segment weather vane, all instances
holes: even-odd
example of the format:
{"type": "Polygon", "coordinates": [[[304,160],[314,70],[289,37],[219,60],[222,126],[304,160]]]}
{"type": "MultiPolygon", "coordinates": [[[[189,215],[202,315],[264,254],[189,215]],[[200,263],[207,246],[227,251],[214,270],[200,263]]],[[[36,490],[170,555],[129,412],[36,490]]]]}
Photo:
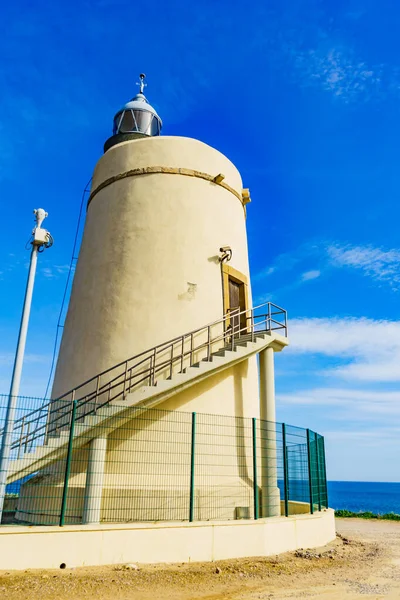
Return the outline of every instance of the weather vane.
{"type": "Polygon", "coordinates": [[[142,73],[139,75],[140,79],[140,83],[137,83],[135,84],[140,86],[140,93],[143,94],[144,89],[147,85],[144,80],[145,80],[146,76],[144,73],[142,73]]]}

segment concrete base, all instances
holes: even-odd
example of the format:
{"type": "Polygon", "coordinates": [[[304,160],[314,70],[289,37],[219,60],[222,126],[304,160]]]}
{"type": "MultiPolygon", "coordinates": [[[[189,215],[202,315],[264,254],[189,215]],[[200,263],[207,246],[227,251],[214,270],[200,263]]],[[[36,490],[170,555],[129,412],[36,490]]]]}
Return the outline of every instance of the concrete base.
{"type": "Polygon", "coordinates": [[[4,526],[0,528],[0,570],[19,570],[45,568],[59,568],[63,562],[68,567],[93,566],[127,563],[163,563],[209,561],[256,556],[267,556],[297,549],[321,546],[335,539],[334,510],[328,509],[314,514],[277,517],[255,521],[214,522],[141,524],[68,526],[61,528],[50,527],[4,526]]]}

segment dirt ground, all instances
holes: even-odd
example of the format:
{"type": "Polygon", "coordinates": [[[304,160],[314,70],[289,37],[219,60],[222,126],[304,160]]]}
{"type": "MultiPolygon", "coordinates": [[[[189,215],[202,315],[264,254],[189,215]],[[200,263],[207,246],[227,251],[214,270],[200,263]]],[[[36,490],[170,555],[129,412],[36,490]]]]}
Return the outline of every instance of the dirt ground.
{"type": "Polygon", "coordinates": [[[400,600],[400,522],[370,521],[358,519],[339,519],[337,523],[338,539],[324,548],[298,551],[275,557],[219,561],[215,563],[207,563],[164,565],[138,565],[21,572],[0,572],[0,598],[10,600],[79,600],[83,599],[96,600],[255,600],[313,599],[334,600],[377,599],[400,600]]]}

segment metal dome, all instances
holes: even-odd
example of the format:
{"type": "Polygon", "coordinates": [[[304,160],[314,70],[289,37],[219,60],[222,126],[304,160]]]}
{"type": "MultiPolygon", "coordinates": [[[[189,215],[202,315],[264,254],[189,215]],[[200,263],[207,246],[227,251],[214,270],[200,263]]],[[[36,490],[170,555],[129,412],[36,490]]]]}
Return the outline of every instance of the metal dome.
{"type": "Polygon", "coordinates": [[[140,73],[140,91],[137,95],[124,105],[124,107],[117,112],[114,119],[113,135],[135,133],[151,136],[159,136],[161,130],[162,122],[156,111],[148,102],[143,93],[144,87],[147,85],[144,83],[145,75],[140,73]]]}

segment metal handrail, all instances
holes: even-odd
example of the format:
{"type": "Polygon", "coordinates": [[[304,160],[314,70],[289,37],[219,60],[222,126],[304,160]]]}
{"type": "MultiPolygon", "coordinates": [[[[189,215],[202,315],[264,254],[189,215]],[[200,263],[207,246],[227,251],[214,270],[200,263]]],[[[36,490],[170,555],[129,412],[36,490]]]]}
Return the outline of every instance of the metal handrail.
{"type": "Polygon", "coordinates": [[[271,302],[265,302],[251,309],[241,310],[237,309],[229,310],[222,318],[142,352],[103,371],[55,399],[24,415],[14,422],[14,437],[20,428],[20,437],[12,443],[12,448],[18,448],[18,457],[22,448],[31,449],[35,440],[43,436],[45,441],[50,436],[56,434],[65,427],[65,422],[72,409],[71,397],[76,398],[78,410],[77,419],[83,419],[90,414],[94,414],[102,407],[118,398],[123,398],[137,386],[146,382],[151,386],[157,386],[157,376],[164,372],[165,378],[173,376],[174,368],[178,364],[179,372],[183,372],[187,360],[193,366],[196,354],[206,350],[205,360],[211,360],[214,345],[224,342],[220,348],[235,350],[236,343],[243,334],[250,335],[253,342],[256,334],[265,331],[284,330],[284,334],[287,338],[287,314],[285,310],[271,302]],[[77,393],[95,382],[95,389],[77,399],[77,393]],[[118,370],[122,371],[100,385],[102,377],[118,370]],[[207,335],[206,340],[196,345],[195,337],[202,333],[207,335]],[[216,335],[212,337],[212,328],[222,325],[222,331],[218,330],[216,335]],[[267,306],[267,311],[257,315],[255,311],[267,306]],[[65,404],[61,409],[57,406],[60,402],[65,404]],[[39,422],[46,417],[46,423],[39,422]],[[281,316],[281,321],[274,317],[281,316]],[[186,348],[189,341],[190,349],[186,348]],[[108,398],[101,398],[104,394],[108,398]]]}

